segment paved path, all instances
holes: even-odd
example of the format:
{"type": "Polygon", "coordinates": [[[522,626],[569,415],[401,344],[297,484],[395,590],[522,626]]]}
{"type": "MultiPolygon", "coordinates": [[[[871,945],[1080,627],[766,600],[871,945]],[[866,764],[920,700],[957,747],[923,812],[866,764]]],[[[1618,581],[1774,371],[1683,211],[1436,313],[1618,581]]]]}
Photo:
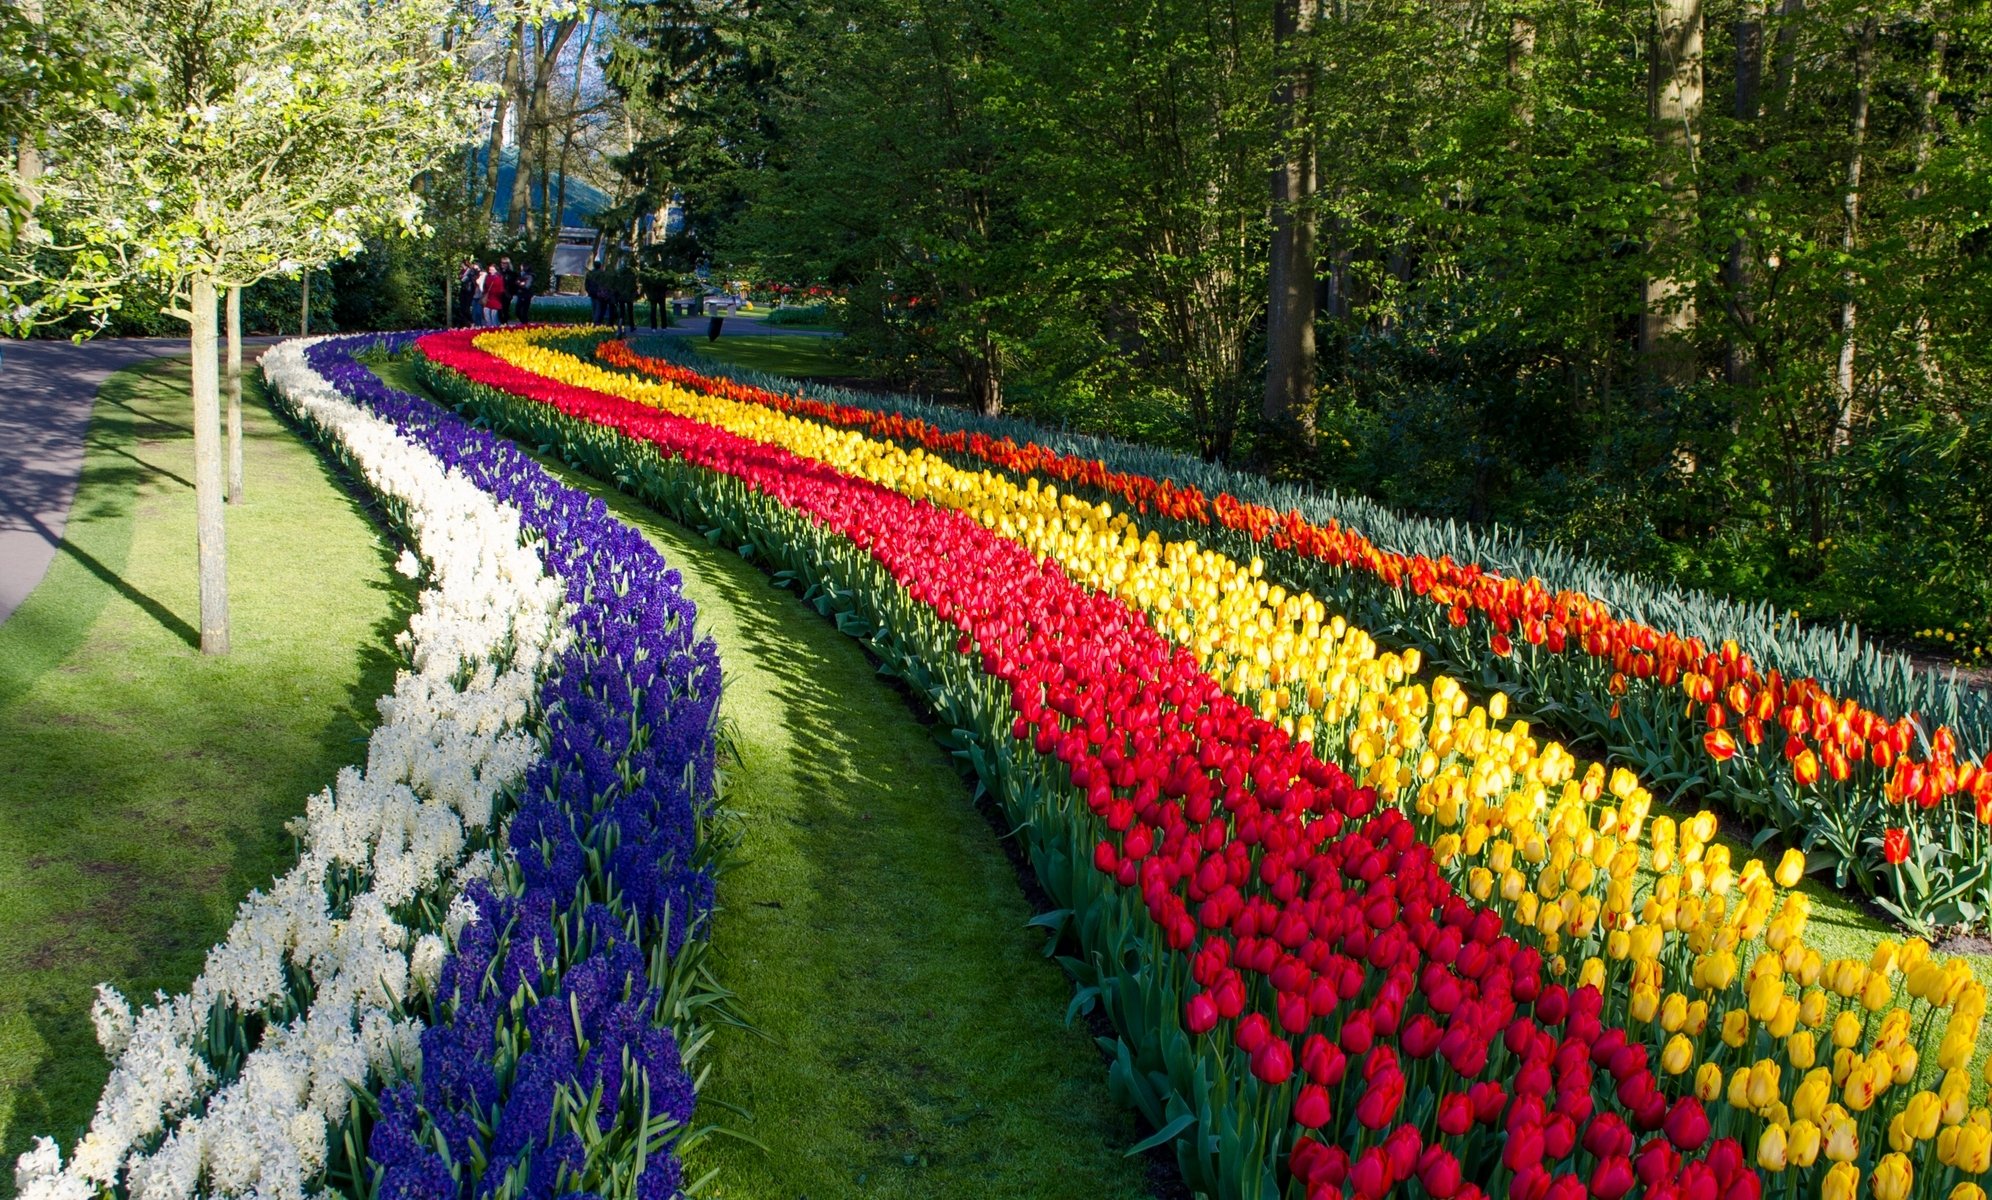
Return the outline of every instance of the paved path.
{"type": "MultiPolygon", "coordinates": [[[[0,340],[0,621],[4,621],[43,578],[61,541],[83,460],[85,437],[98,388],[112,373],[148,359],[180,356],[188,352],[186,339],[101,339],[79,345],[63,341],[0,340]]],[[[244,338],[250,357],[279,338],[244,338]]]]}

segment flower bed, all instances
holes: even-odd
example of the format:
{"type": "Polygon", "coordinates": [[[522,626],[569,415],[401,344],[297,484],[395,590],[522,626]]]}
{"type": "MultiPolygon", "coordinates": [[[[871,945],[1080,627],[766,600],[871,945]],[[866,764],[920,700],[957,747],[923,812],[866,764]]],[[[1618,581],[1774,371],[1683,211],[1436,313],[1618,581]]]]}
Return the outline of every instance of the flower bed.
{"type": "MultiPolygon", "coordinates": [[[[1562,907],[1561,882],[1536,896],[1552,870],[1563,880],[1625,861],[1623,844],[1578,825],[1582,838],[1551,827],[1531,845],[1507,845],[1509,857],[1538,867],[1525,874],[1510,863],[1503,876],[1529,884],[1527,892],[1503,882],[1501,898],[1479,914],[1448,892],[1435,857],[1408,844],[1413,827],[1390,813],[1376,819],[1370,830],[1383,843],[1410,856],[1388,859],[1389,874],[1363,882],[1392,889],[1388,904],[1370,905],[1350,875],[1362,878],[1372,859],[1342,857],[1332,818],[1352,816],[1352,809],[1291,804],[1280,781],[1312,781],[1307,763],[1320,763],[1277,728],[1234,702],[1208,673],[1202,648],[1173,648],[1136,610],[1153,618],[1158,606],[1138,602],[1141,582],[1116,610],[1155,640],[1146,659],[1124,648],[1090,663],[1132,664],[1179,688],[1175,696],[1136,693],[1126,704],[1072,684],[1070,655],[1051,656],[1057,669],[1010,679],[1001,664],[1020,636],[1028,643],[1043,597],[1013,591],[953,621],[954,637],[940,629],[922,654],[906,652],[906,630],[919,624],[921,589],[960,565],[963,551],[951,544],[948,557],[908,570],[902,579],[916,602],[879,612],[875,596],[893,592],[891,581],[830,581],[828,599],[868,610],[877,645],[902,647],[891,655],[963,731],[984,730],[964,751],[1005,798],[1036,841],[1035,861],[1055,896],[1071,899],[1081,941],[1097,953],[1090,963],[1077,962],[1085,994],[1102,995],[1127,1037],[1116,1080],[1165,1132],[1182,1135],[1185,1169],[1224,1195],[1278,1188],[1276,1177],[1263,1173],[1282,1147],[1298,1149],[1295,1175],[1310,1177],[1320,1163],[1337,1164],[1334,1149],[1374,1150],[1382,1110],[1403,1101],[1375,1100],[1351,1122],[1335,1092],[1341,1079],[1317,1034],[1336,1034],[1342,1051],[1387,1043],[1391,1054],[1427,1063],[1438,1053],[1458,1077],[1411,1075],[1435,1090],[1410,1094],[1425,1101],[1447,1089],[1491,1068],[1471,1050],[1487,1041],[1458,1015],[1485,969],[1482,963],[1446,984],[1447,973],[1413,954],[1408,961],[1420,996],[1384,998],[1389,989],[1365,970],[1361,981],[1328,968],[1334,954],[1357,958],[1322,925],[1317,892],[1330,878],[1352,891],[1365,920],[1385,920],[1357,938],[1388,937],[1399,921],[1417,925],[1423,886],[1447,897],[1436,909],[1487,939],[1535,956],[1548,951],[1550,968],[1531,985],[1588,1011],[1581,1040],[1612,1077],[1604,1095],[1575,1096],[1593,1083],[1568,1061],[1570,1010],[1556,1009],[1547,1024],[1564,1023],[1564,1036],[1553,1048],[1536,1040],[1523,1016],[1477,1032],[1506,1028],[1493,1072],[1517,1070],[1535,1086],[1530,1061],[1542,1065],[1541,1086],[1547,1089],[1551,1063],[1575,1091],[1538,1111],[1504,1094],[1495,1111],[1525,1129],[1547,1114],[1547,1161],[1584,1168],[1597,1195],[1632,1177],[1609,1151],[1621,1142],[1617,1130],[1664,1128],[1677,1148],[1697,1141],[1697,1112],[1750,1139],[1764,1168],[1826,1173],[1814,1134],[1829,1126],[1844,1138],[1866,1131],[1868,1151],[1858,1165],[1891,1173],[1907,1163],[1879,1152],[1886,1130],[1898,1156],[1921,1145],[1947,1168],[1976,1161],[1960,1154],[1961,1131],[1948,1144],[1901,1124],[1909,1111],[1934,1104],[1962,1130],[1971,1083],[1958,1071],[1976,1036],[1984,1008],[1983,991],[1957,963],[1939,965],[1914,941],[1888,961],[1823,963],[1802,944],[1803,903],[1789,898],[1773,913],[1774,884],[1755,863],[1734,872],[1719,853],[1703,854],[1708,832],[1699,820],[1659,841],[1689,864],[1675,880],[1676,896],[1647,895],[1642,924],[1629,919],[1630,902],[1621,902],[1620,920],[1599,925],[1596,908],[1580,919],[1562,907]],[[1012,686],[980,704],[951,698],[949,660],[979,648],[983,667],[1012,686]],[[1028,754],[1019,768],[1005,731],[1064,761],[1068,774],[1031,777],[1028,754]],[[1908,1031],[1913,1018],[1927,1024],[1937,1013],[1945,1014],[1946,1037],[1922,1063],[1908,1031]],[[1150,922],[1113,923],[1097,914],[1127,900],[1114,887],[1138,888],[1150,922]],[[1203,749],[1198,742],[1246,730],[1259,753],[1203,749]],[[1335,1133],[1315,1151],[1291,1137],[1317,1120],[1335,1133]],[[1813,1066],[1828,1026],[1842,1042],[1831,1069],[1813,1066]],[[1320,1066],[1297,1091],[1288,1086],[1295,1054],[1320,1066]],[[1111,888],[1073,866],[1092,845],[1096,872],[1114,881],[1111,888]],[[1601,1122],[1609,1128],[1576,1151],[1569,1140],[1601,1122]],[[1755,1090],[1724,1086],[1724,1076],[1765,1077],[1755,1090]],[[1560,944],[1586,956],[1581,967],[1554,959],[1560,944]],[[1583,847],[1583,858],[1550,856],[1558,844],[1583,847]],[[1266,1122],[1254,1128],[1222,1113],[1255,1113],[1266,1122]],[[1891,1003],[1898,979],[1913,998],[1899,1007],[1891,1003]],[[1162,722],[1151,738],[1126,737],[1127,725],[1149,731],[1162,722]],[[1190,959],[1187,980],[1178,956],[1160,950],[1165,944],[1190,959]],[[1666,1097],[1693,1087],[1698,1103],[1666,1097]],[[1733,912],[1724,909],[1732,884],[1739,892],[1733,912]],[[1044,798],[1064,784],[1074,787],[1060,799],[1044,798]],[[1285,1109],[1294,1122],[1283,1129],[1276,1115],[1285,1109]],[[1407,887],[1415,897],[1407,909],[1400,893],[1407,887]],[[1200,797],[1196,778],[1214,785],[1200,797]],[[1110,718],[1102,720],[1094,707],[1103,702],[1110,718]],[[1028,777],[1020,786],[1010,773],[1020,770],[1028,777]],[[1828,1095],[1846,1100],[1828,1109],[1828,1095]],[[1686,1113],[1669,1124],[1666,1113],[1686,1113]],[[1172,1012],[1169,1000],[1188,1004],[1172,1012]],[[1795,1068],[1782,1078],[1780,1064],[1795,1068]]],[[[533,348],[531,334],[480,338],[507,362],[476,351],[465,337],[428,339],[423,348],[443,363],[559,408],[570,416],[459,384],[458,398],[492,420],[562,449],[599,472],[703,524],[717,524],[807,579],[830,550],[819,532],[772,515],[766,525],[726,520],[731,508],[682,478],[689,469],[653,452],[658,444],[723,474],[752,478],[757,486],[830,522],[859,522],[836,526],[878,558],[881,538],[898,538],[863,522],[926,521],[943,509],[919,504],[904,513],[887,502],[921,499],[975,513],[969,528],[1027,553],[1022,574],[1059,567],[1101,591],[1078,593],[1102,604],[1109,599],[1084,546],[1128,548],[1133,539],[1103,537],[1064,500],[1044,505],[1042,489],[1005,487],[988,475],[973,481],[890,446],[707,395],[638,387],[533,348]],[[636,397],[664,412],[534,376],[525,365],[567,378],[586,379],[636,397]],[[813,489],[833,484],[866,497],[832,509],[810,508],[813,489]],[[863,492],[881,480],[898,480],[892,491],[863,492]],[[629,434],[627,439],[601,433],[603,423],[629,434]],[[965,489],[981,496],[972,504],[958,503],[965,489]],[[1034,497],[1025,508],[1005,508],[1021,496],[1034,497]],[[748,432],[748,437],[721,434],[719,427],[748,432]]],[[[1474,1136],[1429,1123],[1437,1110],[1425,1108],[1413,1158],[1421,1158],[1441,1133],[1467,1139],[1462,1143],[1435,1143],[1472,1174],[1492,1160],[1472,1158],[1474,1136]]],[[[1639,823],[1626,787],[1615,782],[1607,806],[1619,802],[1613,818],[1632,837],[1639,823]]],[[[1166,555],[1146,551],[1121,558],[1120,585],[1166,555]]],[[[1524,1136],[1512,1185],[1525,1194],[1536,1186],[1524,1136]]],[[[1291,598],[1271,598],[1262,580],[1247,586],[1254,600],[1283,609],[1291,598]]],[[[1667,1154],[1655,1148],[1641,1167],[1666,1178],[1667,1154]]],[[[1365,1081],[1388,1078],[1385,1065],[1365,1061],[1365,1081]]],[[[1445,1160],[1436,1156],[1432,1182],[1447,1187],[1445,1160]]],[[[1499,736],[1511,757],[1520,753],[1512,728],[1499,736]]],[[[1566,779],[1565,795],[1589,803],[1582,786],[1566,779]]],[[[1379,1159],[1371,1154],[1365,1182],[1378,1180],[1379,1159]]],[[[1708,1161],[1720,1175],[1729,1162],[1719,1150],[1708,1161]]],[[[1353,1167],[1319,1167],[1350,1181],[1353,1167]]],[[[1421,953],[1430,930],[1410,935],[1421,953]]],[[[1396,1135],[1402,1159],[1413,1135],[1396,1135]]],[[[946,536],[939,525],[924,531],[929,541],[946,536]]],[[[1251,577],[1232,563],[1224,578],[1251,577]]],[[[1388,1097],[1396,1084],[1365,1090],[1388,1097]]],[[[1458,962],[1455,946],[1436,961],[1458,962]]],[[[1396,965],[1389,952],[1371,968],[1396,965]]],[[[1501,1153],[1518,1141],[1511,1128],[1501,1153]]],[[[1406,1179],[1392,1159],[1392,1178],[1406,1179]]]]}
{"type": "Polygon", "coordinates": [[[1381,511],[1116,446],[920,405],[913,414],[885,406],[902,402],[788,384],[773,390],[635,354],[619,341],[600,345],[601,361],[693,388],[884,436],[973,465],[1051,481],[1090,497],[1124,504],[1143,525],[1180,537],[1210,537],[1241,559],[1264,553],[1270,574],[1291,588],[1312,590],[1348,618],[1423,652],[1478,685],[1506,691],[1576,735],[1595,735],[1619,758],[1673,791],[1713,795],[1738,816],[1781,833],[1844,886],[1883,901],[1912,925],[1983,924],[1992,914],[1992,773],[1980,769],[1992,728],[1992,700],[1880,655],[1843,630],[1792,631],[1769,614],[1616,579],[1556,553],[1532,551],[1505,538],[1399,519],[1381,511]],[[1404,551],[1389,551],[1341,522],[1348,518],[1404,551]],[[1531,572],[1577,582],[1555,590],[1531,572]]]}
{"type": "Polygon", "coordinates": [[[711,641],[695,637],[691,606],[652,549],[587,496],[561,487],[516,450],[422,401],[383,388],[349,353],[371,338],[281,346],[264,360],[277,400],[373,489],[418,550],[402,568],[428,574],[421,607],[399,644],[410,657],[369,743],[367,763],[312,800],[299,824],[301,863],[266,893],[254,893],[188,993],[133,1012],[106,988],[94,1016],[114,1069],[91,1127],[66,1165],[46,1138],[21,1160],[15,1177],[24,1197],[247,1195],[470,1195],[482,1172],[504,1196],[592,1187],[604,1195],[669,1195],[678,1182],[674,1144],[691,1113],[690,1058],[712,993],[699,987],[699,929],[711,899],[702,822],[710,808],[718,669],[711,641]]]}
{"type": "MultiPolygon", "coordinates": [[[[1453,896],[1401,815],[1368,813],[1373,796],[1229,699],[1120,601],[1087,592],[1022,546],[968,519],[723,431],[547,381],[430,339],[426,352],[560,407],[535,409],[439,374],[437,382],[486,419],[546,442],[703,526],[714,524],[811,585],[954,723],[962,749],[1031,832],[1033,861],[1092,958],[1075,961],[1124,1034],[1114,1080],[1172,1138],[1193,1185],[1219,1195],[1278,1194],[1290,1162],[1323,1189],[1385,1169],[1409,1180],[1423,1158],[1434,1182],[1498,1152],[1499,1136],[1487,1125],[1443,1136],[1405,1102],[1424,1103],[1423,1084],[1461,1093],[1493,1054],[1553,1055],[1573,1009],[1565,988],[1543,984],[1541,956],[1501,933],[1499,920],[1453,896]],[[1233,953],[1260,954],[1252,926],[1267,910],[1243,902],[1255,846],[1282,850],[1273,895],[1319,880],[1312,957],[1329,973],[1318,1019],[1323,1030],[1395,1029],[1419,1015],[1439,1027],[1417,981],[1440,984],[1455,1058],[1439,1058],[1436,1040],[1414,1057],[1346,1032],[1359,1066],[1330,1067],[1322,1051],[1269,1036],[1270,964],[1232,963],[1233,953]],[[1243,868],[1214,907],[1167,876],[1177,857],[1243,868]],[[1142,812],[1112,799],[1116,775],[1149,774],[1142,812]],[[1356,1105],[1364,1077],[1390,1100],[1356,1105]],[[1334,1121],[1335,1145],[1301,1134],[1334,1121]],[[1469,973],[1447,969],[1471,940],[1469,973]],[[600,421],[638,434],[638,441],[603,432],[600,421]],[[1155,731],[1149,746],[1128,737],[1135,726],[1155,731]],[[1515,1024],[1514,1051],[1497,1036],[1515,1024]]],[[[1671,1109],[1650,1070],[1627,1071],[1623,1090],[1582,1081],[1581,1091],[1617,1109],[1621,1090],[1655,1129],[1671,1109]]],[[[1548,1186],[1554,1172],[1518,1153],[1507,1170],[1548,1186]]],[[[1692,1176],[1742,1168],[1719,1155],[1714,1163],[1666,1164],[1692,1176]]],[[[1524,1104],[1512,1109],[1519,1128],[1548,1108],[1524,1104]]],[[[1682,1117],[1681,1140],[1701,1149],[1690,1119],[1682,1117]]],[[[1595,1013],[1566,1036],[1594,1036],[1595,1013]]]]}

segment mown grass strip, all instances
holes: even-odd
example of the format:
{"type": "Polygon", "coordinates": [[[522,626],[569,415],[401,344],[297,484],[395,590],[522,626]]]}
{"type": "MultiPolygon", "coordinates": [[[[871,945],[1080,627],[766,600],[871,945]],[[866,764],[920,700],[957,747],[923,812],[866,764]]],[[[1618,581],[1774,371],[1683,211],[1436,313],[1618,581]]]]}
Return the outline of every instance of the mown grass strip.
{"type": "Polygon", "coordinates": [[[183,988],[229,925],[240,898],[285,869],[294,852],[284,824],[345,765],[363,757],[376,699],[393,685],[392,637],[406,627],[415,588],[391,570],[397,551],[333,470],[269,412],[253,370],[244,392],[246,503],[228,511],[234,653],[210,660],[197,654],[191,436],[185,362],[167,361],[120,371],[100,389],[67,537],[43,583],[0,628],[0,947],[0,1196],[13,1193],[12,1160],[40,1133],[71,1142],[88,1120],[108,1071],[88,1017],[94,984],[109,980],[135,999],[183,988]]]}
{"type": "MultiPolygon", "coordinates": [[[[1132,1197],[1146,1194],[1143,1160],[1123,1157],[1139,1136],[1130,1116],[1111,1101],[1100,1057],[1083,1030],[1063,1026],[1071,987],[1048,959],[1013,869],[947,758],[855,643],[733,551],[719,549],[597,481],[549,463],[566,482],[593,490],[683,570],[703,627],[717,639],[729,682],[723,704],[741,754],[729,771],[728,805],[742,816],[742,865],[721,880],[715,938],[720,976],[763,1037],[724,1030],[708,1056],[715,1065],[700,1120],[724,1121],[767,1147],[713,1138],[690,1157],[688,1179],[717,1170],[708,1194],[717,1200],[784,1197],[1132,1197]],[[729,1119],[726,1104],[753,1115],[729,1119]]],[[[422,390],[405,363],[379,368],[394,386],[422,390]]]]}

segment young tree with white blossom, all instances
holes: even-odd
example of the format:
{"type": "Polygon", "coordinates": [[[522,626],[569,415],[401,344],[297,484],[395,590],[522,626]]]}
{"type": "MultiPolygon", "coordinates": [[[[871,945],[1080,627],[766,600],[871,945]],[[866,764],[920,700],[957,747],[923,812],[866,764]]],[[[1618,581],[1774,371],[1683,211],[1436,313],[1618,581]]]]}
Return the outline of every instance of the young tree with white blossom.
{"type": "MultiPolygon", "coordinates": [[[[20,239],[12,270],[0,272],[0,285],[25,296],[34,261],[61,261],[61,271],[39,274],[44,298],[80,294],[106,282],[148,277],[166,283],[171,299],[166,312],[187,322],[191,339],[202,651],[225,654],[229,641],[223,514],[224,452],[219,404],[217,296],[274,275],[292,276],[353,253],[365,232],[386,228],[419,229],[423,212],[414,181],[469,136],[476,111],[445,35],[459,18],[449,0],[116,0],[114,17],[129,34],[130,105],[95,109],[50,140],[33,238],[20,239]]],[[[17,328],[38,319],[35,302],[8,304],[17,328]]],[[[239,462],[239,414],[229,423],[239,462]]]]}

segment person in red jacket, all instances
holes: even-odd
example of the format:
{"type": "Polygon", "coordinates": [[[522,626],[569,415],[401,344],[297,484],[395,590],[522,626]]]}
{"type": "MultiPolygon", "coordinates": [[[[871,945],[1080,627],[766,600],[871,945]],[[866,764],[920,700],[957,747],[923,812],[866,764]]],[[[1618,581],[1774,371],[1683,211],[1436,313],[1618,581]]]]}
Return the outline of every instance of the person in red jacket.
{"type": "Polygon", "coordinates": [[[482,282],[483,324],[494,327],[500,325],[507,292],[505,280],[502,273],[494,265],[487,265],[482,282]]]}

